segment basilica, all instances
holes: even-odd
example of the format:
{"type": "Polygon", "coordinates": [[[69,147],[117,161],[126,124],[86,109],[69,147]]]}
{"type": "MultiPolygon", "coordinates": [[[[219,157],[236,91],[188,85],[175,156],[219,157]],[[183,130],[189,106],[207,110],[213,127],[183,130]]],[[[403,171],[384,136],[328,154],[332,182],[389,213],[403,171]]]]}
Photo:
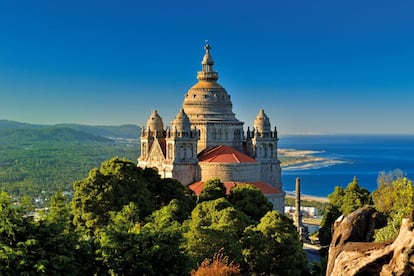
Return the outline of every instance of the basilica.
{"type": "Polygon", "coordinates": [[[218,82],[219,74],[213,70],[214,62],[210,52],[211,47],[206,43],[204,56],[202,60],[202,70],[197,73],[198,82],[187,91],[181,108],[170,126],[165,127],[162,118],[154,109],[141,133],[141,153],[138,159],[138,166],[143,168],[148,167],[155,168],[163,178],[173,178],[188,186],[198,195],[202,190],[204,182],[213,178],[219,178],[225,185],[228,193],[235,185],[251,184],[260,189],[273,205],[275,210],[284,211],[284,193],[282,187],[280,162],[277,156],[277,148],[278,138],[276,128],[272,129],[269,119],[262,108],[254,120],[253,128],[245,132],[243,127],[244,123],[238,120],[232,110],[232,104],[230,95],[218,82]]]}

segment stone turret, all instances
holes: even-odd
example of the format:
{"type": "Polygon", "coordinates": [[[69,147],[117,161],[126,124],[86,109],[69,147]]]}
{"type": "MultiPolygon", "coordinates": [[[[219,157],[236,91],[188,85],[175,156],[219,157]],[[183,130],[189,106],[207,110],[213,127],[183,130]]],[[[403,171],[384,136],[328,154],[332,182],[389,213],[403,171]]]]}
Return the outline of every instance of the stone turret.
{"type": "Polygon", "coordinates": [[[253,146],[253,154],[255,158],[259,160],[270,159],[277,159],[277,141],[278,143],[277,131],[271,131],[271,127],[269,118],[265,113],[263,109],[261,109],[255,119],[253,132],[248,131],[248,136],[251,137],[252,142],[253,146]]]}
{"type": "Polygon", "coordinates": [[[154,110],[150,116],[147,122],[145,129],[143,129],[143,134],[146,135],[154,136],[158,137],[162,137],[164,132],[164,128],[162,119],[158,113],[157,110],[154,110]]]}
{"type": "Polygon", "coordinates": [[[162,166],[162,162],[165,157],[165,137],[166,133],[164,129],[163,121],[161,117],[155,109],[151,114],[147,122],[146,126],[142,128],[141,135],[141,154],[137,161],[138,161],[138,166],[144,168],[151,163],[151,167],[154,167],[160,170],[162,166]],[[157,162],[153,162],[153,159],[157,160],[157,162]]]}
{"type": "Polygon", "coordinates": [[[248,130],[247,136],[249,137],[246,143],[249,148],[248,152],[257,160],[262,163],[261,170],[262,180],[279,189],[282,189],[280,161],[278,160],[277,149],[278,138],[276,129],[272,132],[270,121],[263,109],[261,109],[255,119],[253,131],[248,130]]]}
{"type": "Polygon", "coordinates": [[[190,121],[187,115],[184,111],[185,110],[181,109],[176,116],[174,120],[171,124],[172,129],[172,133],[179,136],[189,136],[191,131],[191,126],[190,121]]]}
{"type": "Polygon", "coordinates": [[[182,184],[187,185],[197,180],[199,176],[197,153],[197,144],[199,137],[199,133],[197,129],[191,129],[190,119],[182,108],[177,114],[171,125],[171,129],[167,130],[166,145],[166,160],[164,164],[164,177],[174,178],[180,181],[182,184]]]}
{"type": "Polygon", "coordinates": [[[271,126],[270,121],[267,115],[265,114],[264,109],[260,109],[260,110],[254,122],[254,127],[256,135],[260,136],[261,137],[270,137],[272,133],[271,132],[271,126]]]}

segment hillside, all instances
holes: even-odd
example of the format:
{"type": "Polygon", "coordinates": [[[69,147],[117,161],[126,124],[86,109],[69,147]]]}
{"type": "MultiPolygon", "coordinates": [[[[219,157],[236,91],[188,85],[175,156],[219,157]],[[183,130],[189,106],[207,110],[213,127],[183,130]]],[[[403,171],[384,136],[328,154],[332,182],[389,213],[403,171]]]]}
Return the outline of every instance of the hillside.
{"type": "Polygon", "coordinates": [[[47,141],[64,142],[112,142],[112,140],[107,138],[80,131],[75,130],[70,128],[60,127],[47,127],[43,128],[30,128],[4,129],[0,130],[0,143],[4,144],[8,144],[10,146],[32,145],[34,143],[42,143],[47,141]]]}
{"type": "Polygon", "coordinates": [[[9,129],[28,128],[37,128],[46,127],[43,125],[39,125],[24,123],[8,120],[0,120],[0,130],[5,129],[9,129]]]}
{"type": "Polygon", "coordinates": [[[85,178],[91,168],[99,166],[101,162],[115,156],[124,157],[135,162],[139,152],[139,128],[131,125],[103,127],[99,126],[69,125],[58,125],[52,126],[28,124],[2,120],[0,124],[0,190],[4,190],[14,195],[25,194],[36,196],[42,192],[48,194],[61,190],[71,191],[74,180],[85,178]],[[136,139],[132,139],[134,134],[136,139]]]}
{"type": "Polygon", "coordinates": [[[6,129],[10,130],[23,129],[48,129],[65,128],[82,132],[91,134],[97,136],[117,138],[132,139],[139,139],[141,129],[138,126],[129,124],[117,126],[95,126],[76,124],[67,124],[47,125],[43,125],[23,123],[9,120],[0,120],[0,131],[6,129]]]}

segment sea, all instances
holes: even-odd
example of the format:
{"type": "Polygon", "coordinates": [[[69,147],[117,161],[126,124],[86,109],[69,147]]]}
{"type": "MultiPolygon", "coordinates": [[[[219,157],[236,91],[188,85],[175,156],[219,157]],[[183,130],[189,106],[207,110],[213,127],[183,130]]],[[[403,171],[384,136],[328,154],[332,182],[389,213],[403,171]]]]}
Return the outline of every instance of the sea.
{"type": "Polygon", "coordinates": [[[360,186],[366,188],[371,192],[377,189],[377,180],[378,176],[381,171],[389,172],[398,169],[403,171],[409,179],[414,180],[414,135],[293,135],[288,136],[279,137],[279,148],[284,149],[291,149],[311,151],[311,155],[324,158],[324,161],[306,163],[282,168],[282,177],[283,189],[288,193],[293,193],[295,189],[295,181],[298,176],[301,180],[301,190],[302,194],[322,197],[326,197],[334,191],[336,185],[345,188],[356,176],[360,186]]]}

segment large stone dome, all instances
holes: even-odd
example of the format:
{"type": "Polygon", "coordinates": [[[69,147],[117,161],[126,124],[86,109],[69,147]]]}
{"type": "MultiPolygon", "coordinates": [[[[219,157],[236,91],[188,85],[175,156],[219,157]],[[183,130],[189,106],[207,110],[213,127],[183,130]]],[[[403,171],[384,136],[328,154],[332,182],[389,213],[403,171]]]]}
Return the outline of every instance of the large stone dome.
{"type": "Polygon", "coordinates": [[[184,100],[183,107],[191,121],[208,120],[235,120],[235,115],[232,111],[232,104],[229,96],[224,88],[219,84],[215,82],[200,81],[188,90],[184,100]]]}
{"type": "Polygon", "coordinates": [[[192,123],[202,121],[231,121],[236,120],[235,115],[232,111],[232,103],[230,97],[225,89],[221,85],[217,83],[218,77],[218,73],[213,71],[214,62],[210,53],[211,48],[208,44],[204,47],[206,51],[202,61],[202,71],[199,71],[197,75],[198,82],[188,90],[183,103],[183,107],[186,113],[189,117],[192,123]]]}

